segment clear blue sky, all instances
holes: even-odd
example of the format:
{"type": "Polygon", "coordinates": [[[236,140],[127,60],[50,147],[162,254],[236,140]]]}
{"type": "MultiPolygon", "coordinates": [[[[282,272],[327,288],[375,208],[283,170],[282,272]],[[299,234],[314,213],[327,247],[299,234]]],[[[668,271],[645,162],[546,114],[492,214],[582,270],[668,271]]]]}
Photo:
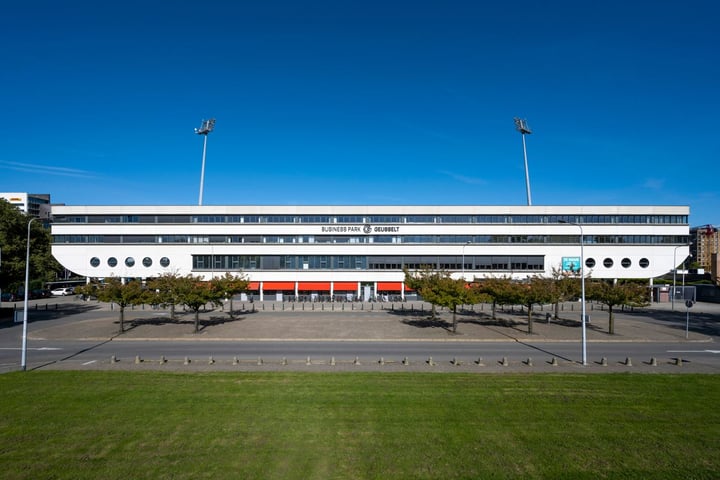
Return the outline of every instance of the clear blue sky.
{"type": "Polygon", "coordinates": [[[720,108],[720,5],[715,1],[455,1],[151,1],[7,1],[0,16],[1,60],[0,190],[50,193],[54,202],[70,204],[197,204],[203,139],[192,131],[204,119],[215,116],[218,125],[208,140],[204,204],[525,205],[526,198],[521,136],[514,128],[513,117],[526,118],[534,133],[527,138],[533,205],[690,205],[692,225],[720,224],[720,170],[716,116],[720,108]]]}

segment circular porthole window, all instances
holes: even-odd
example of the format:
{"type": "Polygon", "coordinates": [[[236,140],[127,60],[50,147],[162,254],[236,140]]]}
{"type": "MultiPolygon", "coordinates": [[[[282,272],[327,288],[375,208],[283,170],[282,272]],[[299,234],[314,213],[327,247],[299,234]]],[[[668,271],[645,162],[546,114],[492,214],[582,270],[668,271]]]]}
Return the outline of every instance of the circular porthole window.
{"type": "Polygon", "coordinates": [[[133,257],[127,257],[125,260],[125,265],[128,267],[133,267],[135,263],[135,261],[133,257]]]}
{"type": "Polygon", "coordinates": [[[93,267],[98,267],[100,264],[101,263],[99,258],[95,257],[92,257],[90,260],[90,265],[93,267]]]}
{"type": "Polygon", "coordinates": [[[603,261],[603,263],[604,267],[609,268],[611,268],[612,267],[614,263],[612,259],[610,258],[605,258],[603,261]]]}
{"type": "Polygon", "coordinates": [[[621,264],[623,268],[629,268],[632,264],[631,260],[628,258],[624,258],[621,260],[621,264]]]}
{"type": "Polygon", "coordinates": [[[114,257],[109,257],[107,261],[108,266],[113,267],[115,267],[117,264],[117,259],[114,257]]]}
{"type": "Polygon", "coordinates": [[[150,267],[152,264],[152,259],[149,257],[145,257],[144,259],[143,257],[142,264],[146,267],[150,267]]]}
{"type": "Polygon", "coordinates": [[[585,262],[586,267],[591,268],[593,268],[596,264],[596,260],[595,262],[594,258],[587,258],[585,262]]]}
{"type": "Polygon", "coordinates": [[[639,266],[642,268],[647,268],[649,265],[649,260],[646,258],[641,258],[639,261],[639,266]]]}
{"type": "Polygon", "coordinates": [[[166,257],[162,257],[160,260],[160,265],[163,267],[168,267],[170,263],[170,260],[166,257]]]}

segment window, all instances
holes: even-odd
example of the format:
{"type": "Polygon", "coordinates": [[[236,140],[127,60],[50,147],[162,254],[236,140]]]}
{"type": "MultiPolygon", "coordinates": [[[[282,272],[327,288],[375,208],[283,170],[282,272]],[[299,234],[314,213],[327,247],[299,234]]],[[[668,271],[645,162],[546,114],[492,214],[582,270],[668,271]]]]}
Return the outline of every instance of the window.
{"type": "Polygon", "coordinates": [[[135,263],[135,261],[133,257],[127,257],[124,262],[127,267],[133,267],[135,263]]]}
{"type": "Polygon", "coordinates": [[[143,266],[148,267],[150,267],[152,264],[152,259],[149,257],[144,257],[142,261],[143,266]]]}
{"type": "Polygon", "coordinates": [[[639,262],[639,266],[642,268],[647,268],[649,265],[649,260],[646,258],[641,258],[639,262]]]}
{"type": "Polygon", "coordinates": [[[605,268],[610,268],[612,267],[614,263],[612,259],[610,258],[606,258],[603,260],[603,264],[605,268]]]}
{"type": "Polygon", "coordinates": [[[624,258],[621,260],[621,264],[623,268],[629,268],[632,264],[631,260],[628,258],[624,258]]]}
{"type": "Polygon", "coordinates": [[[593,268],[596,264],[596,262],[594,258],[587,258],[585,262],[586,267],[591,268],[593,268]]]}
{"type": "Polygon", "coordinates": [[[96,257],[92,257],[94,258],[91,258],[90,263],[92,267],[98,267],[100,264],[100,259],[96,257]]]}
{"type": "Polygon", "coordinates": [[[117,264],[117,259],[114,257],[109,257],[107,261],[108,266],[113,267],[115,267],[117,264]]]}
{"type": "Polygon", "coordinates": [[[162,257],[160,260],[160,265],[165,268],[169,266],[170,262],[170,260],[166,257],[162,257]]]}

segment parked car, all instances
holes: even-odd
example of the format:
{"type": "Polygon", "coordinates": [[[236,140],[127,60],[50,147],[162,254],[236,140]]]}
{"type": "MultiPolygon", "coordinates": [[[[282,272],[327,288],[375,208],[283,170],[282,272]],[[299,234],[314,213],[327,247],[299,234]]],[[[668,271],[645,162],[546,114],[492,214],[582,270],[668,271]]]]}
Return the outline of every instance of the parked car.
{"type": "Polygon", "coordinates": [[[10,292],[3,292],[1,296],[1,301],[6,302],[18,301],[19,297],[15,294],[10,292]]]}
{"type": "Polygon", "coordinates": [[[74,288],[72,287],[64,287],[60,288],[52,289],[51,294],[54,296],[65,296],[74,294],[74,288]]]}

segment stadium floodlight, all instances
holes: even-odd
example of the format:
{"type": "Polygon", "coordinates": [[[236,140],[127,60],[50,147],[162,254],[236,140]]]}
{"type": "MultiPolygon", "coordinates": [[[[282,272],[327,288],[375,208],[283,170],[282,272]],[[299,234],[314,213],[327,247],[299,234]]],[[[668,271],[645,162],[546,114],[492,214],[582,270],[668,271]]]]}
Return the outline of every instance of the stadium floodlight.
{"type": "Polygon", "coordinates": [[[525,135],[533,133],[528,126],[526,120],[515,117],[514,121],[516,129],[521,133],[523,145],[524,161],[525,172],[526,186],[527,202],[528,206],[532,205],[530,185],[528,165],[526,147],[525,135]]]}
{"type": "Polygon", "coordinates": [[[199,135],[204,135],[203,150],[202,158],[201,175],[200,183],[199,200],[199,205],[202,205],[203,199],[204,176],[206,155],[207,138],[209,133],[214,129],[215,123],[215,119],[213,118],[209,120],[202,120],[201,127],[195,129],[195,133],[199,135]]]}

